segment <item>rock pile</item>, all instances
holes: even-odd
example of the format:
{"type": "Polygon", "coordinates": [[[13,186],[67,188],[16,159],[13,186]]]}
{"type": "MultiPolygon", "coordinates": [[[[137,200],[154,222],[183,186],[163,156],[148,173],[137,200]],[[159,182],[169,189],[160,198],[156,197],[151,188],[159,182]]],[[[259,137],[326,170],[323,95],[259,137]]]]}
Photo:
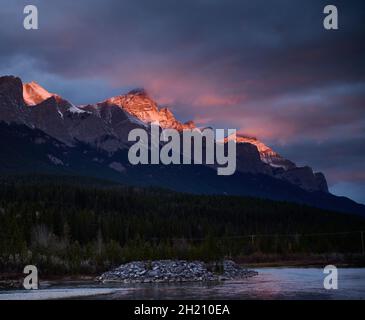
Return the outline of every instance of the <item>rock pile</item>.
{"type": "Polygon", "coordinates": [[[249,270],[241,267],[237,264],[234,262],[230,260],[227,260],[223,261],[223,274],[220,278],[220,280],[231,280],[250,277],[259,274],[255,271],[249,270]]]}
{"type": "Polygon", "coordinates": [[[232,261],[223,261],[223,272],[220,274],[214,273],[208,270],[207,264],[200,261],[195,261],[191,262],[183,260],[159,260],[157,261],[140,261],[132,262],[122,265],[111,271],[106,272],[96,279],[99,281],[106,282],[140,283],[163,282],[186,282],[209,281],[227,280],[250,277],[256,275],[257,273],[240,267],[232,261]]]}

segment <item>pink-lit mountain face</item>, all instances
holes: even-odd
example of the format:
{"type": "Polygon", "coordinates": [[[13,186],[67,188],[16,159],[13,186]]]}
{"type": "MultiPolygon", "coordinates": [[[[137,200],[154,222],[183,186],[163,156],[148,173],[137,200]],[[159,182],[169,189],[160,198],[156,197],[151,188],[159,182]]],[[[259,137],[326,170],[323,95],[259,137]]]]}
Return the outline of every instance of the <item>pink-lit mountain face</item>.
{"type": "Polygon", "coordinates": [[[104,102],[110,105],[117,105],[130,114],[134,116],[145,123],[159,122],[162,128],[172,128],[181,131],[187,129],[195,129],[195,124],[191,121],[186,123],[182,123],[178,121],[170,110],[166,107],[159,109],[157,103],[151,99],[148,95],[145,90],[141,89],[137,89],[132,91],[127,94],[111,98],[104,102]]]}
{"type": "MultiPolygon", "coordinates": [[[[112,154],[120,150],[126,150],[130,144],[127,138],[131,129],[138,128],[147,128],[151,122],[159,121],[161,128],[172,128],[180,131],[197,128],[192,121],[185,123],[179,122],[168,108],[159,108],[158,104],[143,90],[137,89],[126,94],[110,98],[102,102],[90,105],[76,106],[56,94],[50,93],[35,82],[28,83],[23,85],[19,78],[8,76],[0,78],[0,120],[9,123],[20,123],[40,130],[71,147],[79,142],[83,142],[112,154]]],[[[310,167],[298,167],[292,162],[284,158],[262,142],[255,138],[238,135],[236,139],[237,147],[237,171],[243,173],[262,174],[286,181],[309,191],[319,191],[328,192],[326,180],[323,174],[314,172],[310,167]]],[[[120,174],[124,170],[116,170],[120,174]]],[[[225,141],[232,138],[228,137],[225,141]]],[[[112,167],[116,167],[115,163],[112,167]]],[[[123,165],[119,164],[119,168],[123,165]]]]}
{"type": "Polygon", "coordinates": [[[38,84],[35,82],[31,82],[29,83],[23,84],[23,94],[24,102],[29,106],[37,105],[38,104],[51,97],[56,95],[50,93],[38,84]]]}

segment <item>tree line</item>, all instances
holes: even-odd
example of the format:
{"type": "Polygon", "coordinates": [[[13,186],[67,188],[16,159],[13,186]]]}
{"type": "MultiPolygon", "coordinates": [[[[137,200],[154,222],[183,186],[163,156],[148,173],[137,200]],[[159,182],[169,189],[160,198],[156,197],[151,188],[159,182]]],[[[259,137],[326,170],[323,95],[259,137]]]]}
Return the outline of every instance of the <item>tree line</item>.
{"type": "Polygon", "coordinates": [[[362,250],[357,233],[330,235],[335,232],[365,230],[365,219],[359,216],[336,213],[302,205],[254,198],[228,196],[196,195],[177,193],[164,190],[114,186],[91,186],[62,183],[38,182],[26,183],[13,181],[8,183],[0,182],[0,271],[6,272],[19,271],[27,264],[35,264],[46,274],[98,273],[119,264],[133,260],[164,259],[168,258],[212,261],[226,257],[235,258],[245,257],[256,254],[275,254],[356,253],[362,250]],[[314,235],[318,233],[330,233],[319,237],[314,235]]]}

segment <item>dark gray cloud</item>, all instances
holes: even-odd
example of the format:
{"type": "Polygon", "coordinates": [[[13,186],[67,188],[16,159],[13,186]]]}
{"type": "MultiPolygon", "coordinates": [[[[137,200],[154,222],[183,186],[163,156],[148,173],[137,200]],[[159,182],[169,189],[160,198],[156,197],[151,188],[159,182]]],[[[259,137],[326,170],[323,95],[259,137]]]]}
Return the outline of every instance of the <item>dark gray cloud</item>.
{"type": "Polygon", "coordinates": [[[358,172],[363,170],[364,154],[354,148],[364,138],[365,92],[365,34],[364,30],[365,4],[362,0],[331,0],[339,9],[339,31],[325,31],[322,25],[324,6],[329,2],[320,0],[259,0],[255,1],[233,0],[95,0],[31,1],[39,8],[40,30],[28,32],[22,28],[23,7],[30,2],[22,0],[1,0],[0,25],[0,74],[17,74],[25,81],[35,80],[51,91],[56,92],[75,103],[90,103],[124,92],[134,87],[144,87],[162,104],[169,104],[178,117],[184,120],[194,119],[202,125],[236,127],[242,131],[259,137],[296,161],[314,166],[326,173],[335,191],[352,190],[358,199],[359,189],[365,191],[365,180],[358,172]],[[342,158],[322,156],[323,149],[329,154],[341,153],[342,158]]]}

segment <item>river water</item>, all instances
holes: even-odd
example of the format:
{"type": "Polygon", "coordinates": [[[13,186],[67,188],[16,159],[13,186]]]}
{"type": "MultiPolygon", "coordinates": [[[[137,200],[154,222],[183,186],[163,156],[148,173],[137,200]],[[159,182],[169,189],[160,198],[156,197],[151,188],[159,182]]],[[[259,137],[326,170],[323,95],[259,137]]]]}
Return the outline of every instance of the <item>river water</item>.
{"type": "Polygon", "coordinates": [[[214,283],[154,284],[118,285],[102,285],[88,282],[42,283],[41,290],[31,291],[20,290],[10,291],[0,291],[0,299],[76,299],[74,298],[111,300],[122,299],[219,299],[326,299],[365,299],[365,268],[354,268],[338,269],[338,290],[325,290],[323,284],[323,280],[327,275],[323,273],[323,269],[315,268],[260,268],[255,270],[259,272],[258,276],[238,281],[214,283]]]}

